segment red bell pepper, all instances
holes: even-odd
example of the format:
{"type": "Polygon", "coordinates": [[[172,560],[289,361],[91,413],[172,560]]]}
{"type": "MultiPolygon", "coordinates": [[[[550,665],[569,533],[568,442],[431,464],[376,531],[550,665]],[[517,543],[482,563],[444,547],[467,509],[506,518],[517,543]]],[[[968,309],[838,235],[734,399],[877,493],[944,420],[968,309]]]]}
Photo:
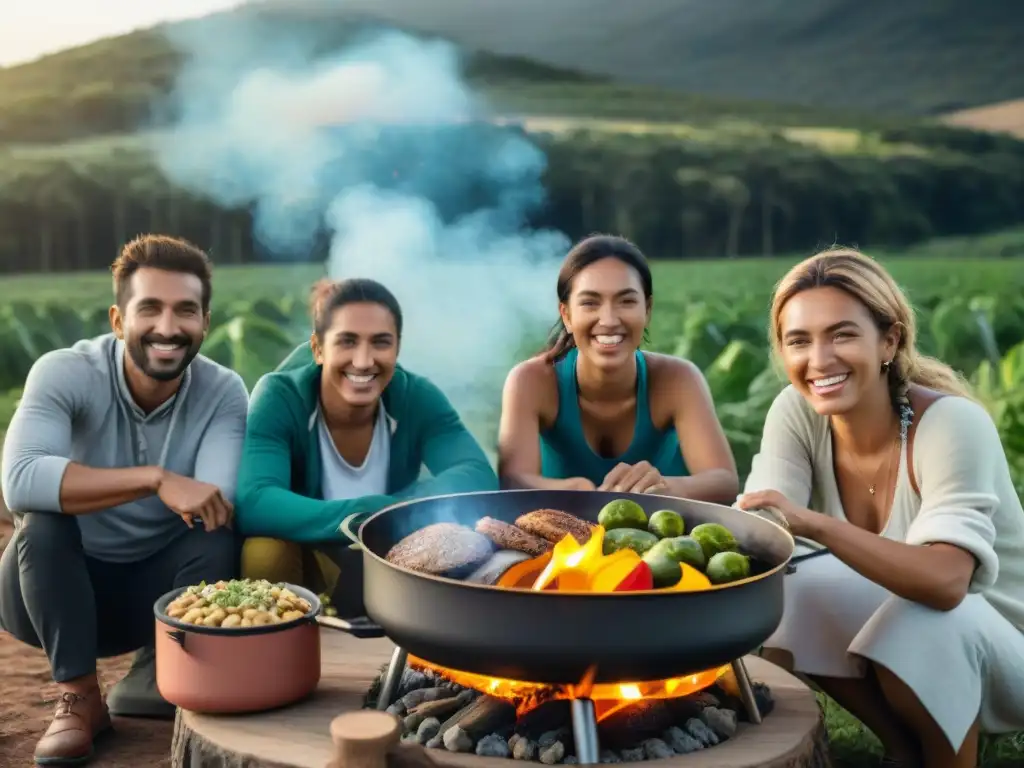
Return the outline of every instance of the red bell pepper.
{"type": "Polygon", "coordinates": [[[612,591],[619,592],[650,590],[653,589],[653,577],[651,569],[646,562],[641,561],[637,565],[612,591]]]}

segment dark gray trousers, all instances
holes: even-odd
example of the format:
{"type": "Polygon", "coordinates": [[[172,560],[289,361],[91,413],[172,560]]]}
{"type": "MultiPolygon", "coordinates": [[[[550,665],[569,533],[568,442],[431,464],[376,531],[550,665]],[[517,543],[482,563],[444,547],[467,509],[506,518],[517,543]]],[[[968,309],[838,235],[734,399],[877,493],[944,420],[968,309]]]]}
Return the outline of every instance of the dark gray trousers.
{"type": "Polygon", "coordinates": [[[0,627],[21,641],[44,650],[49,658],[54,681],[63,682],[96,672],[96,659],[124,654],[153,643],[155,630],[154,602],[166,592],[201,582],[237,578],[241,545],[232,530],[222,529],[208,533],[199,525],[170,540],[164,548],[145,560],[129,563],[111,563],[91,558],[84,553],[79,526],[74,516],[47,512],[29,512],[16,515],[16,531],[0,559],[0,627]]]}

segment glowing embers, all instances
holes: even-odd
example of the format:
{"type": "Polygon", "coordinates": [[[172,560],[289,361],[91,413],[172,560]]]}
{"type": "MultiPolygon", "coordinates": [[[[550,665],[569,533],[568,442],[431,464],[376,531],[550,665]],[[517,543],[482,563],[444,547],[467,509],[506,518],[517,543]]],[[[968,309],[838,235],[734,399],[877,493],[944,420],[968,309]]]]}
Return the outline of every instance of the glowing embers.
{"type": "Polygon", "coordinates": [[[461,686],[514,703],[517,713],[521,716],[543,703],[550,700],[587,698],[594,701],[597,720],[601,721],[616,711],[634,702],[647,699],[668,699],[684,697],[702,690],[714,684],[730,670],[728,666],[687,676],[657,681],[594,684],[586,680],[573,684],[555,685],[497,678],[442,667],[409,655],[407,663],[413,668],[423,671],[430,670],[437,676],[461,686]]]}

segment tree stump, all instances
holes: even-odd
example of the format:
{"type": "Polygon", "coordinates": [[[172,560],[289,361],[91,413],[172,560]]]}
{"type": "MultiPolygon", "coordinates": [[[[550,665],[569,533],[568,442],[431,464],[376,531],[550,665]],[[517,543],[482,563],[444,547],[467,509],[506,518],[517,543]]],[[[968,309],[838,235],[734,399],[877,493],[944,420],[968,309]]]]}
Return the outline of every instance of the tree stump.
{"type": "MultiPolygon", "coordinates": [[[[383,713],[361,711],[366,692],[388,661],[394,646],[387,640],[359,640],[337,631],[321,629],[323,674],[319,688],[309,699],[287,708],[259,714],[232,716],[204,715],[178,710],[172,745],[171,768],[388,768],[514,768],[519,762],[407,745],[393,746],[394,738],[383,713]],[[349,757],[339,762],[335,740],[340,738],[349,757]],[[362,729],[368,729],[375,738],[352,742],[362,729]]],[[[776,705],[759,726],[741,722],[735,736],[719,745],[686,755],[646,762],[659,768],[832,768],[822,714],[812,691],[795,677],[757,656],[744,659],[751,678],[769,685],[776,705]]]]}

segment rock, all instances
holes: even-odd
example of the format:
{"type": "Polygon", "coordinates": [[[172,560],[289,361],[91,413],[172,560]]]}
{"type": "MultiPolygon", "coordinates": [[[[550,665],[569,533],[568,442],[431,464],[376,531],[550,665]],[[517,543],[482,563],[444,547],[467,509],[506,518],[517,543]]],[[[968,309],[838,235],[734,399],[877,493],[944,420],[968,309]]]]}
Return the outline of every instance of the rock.
{"type": "Polygon", "coordinates": [[[507,743],[510,749],[514,749],[516,742],[524,737],[518,733],[513,733],[509,738],[507,743]]]}
{"type": "Polygon", "coordinates": [[[386,712],[400,718],[406,714],[406,708],[404,704],[400,699],[387,707],[386,712]]]}
{"type": "Polygon", "coordinates": [[[621,763],[622,761],[618,754],[614,751],[610,749],[602,749],[599,754],[599,759],[602,764],[621,763]]]}
{"type": "Polygon", "coordinates": [[[443,745],[449,752],[464,753],[472,752],[474,746],[472,738],[463,730],[458,726],[454,726],[446,731],[443,736],[443,745]]]}
{"type": "Polygon", "coordinates": [[[684,727],[687,732],[701,743],[705,747],[717,745],[720,742],[718,736],[700,719],[692,718],[686,722],[684,727]]]}
{"type": "Polygon", "coordinates": [[[537,743],[540,748],[545,748],[553,744],[558,741],[564,741],[568,739],[570,735],[570,728],[560,728],[555,730],[545,732],[538,738],[537,743]]]}
{"type": "Polygon", "coordinates": [[[418,744],[417,733],[406,733],[400,739],[401,743],[410,744],[418,744]]]}
{"type": "Polygon", "coordinates": [[[732,710],[715,707],[707,707],[701,714],[701,720],[712,729],[721,740],[732,738],[735,734],[737,729],[737,713],[732,710]]]}
{"type": "Polygon", "coordinates": [[[676,754],[686,754],[703,749],[703,744],[678,726],[674,726],[666,730],[663,735],[663,739],[671,748],[676,754]]]}
{"type": "Polygon", "coordinates": [[[549,765],[553,765],[559,763],[563,758],[565,754],[565,749],[564,744],[560,741],[555,741],[549,745],[540,749],[539,756],[540,762],[549,765]]]}
{"type": "Polygon", "coordinates": [[[522,737],[516,741],[515,745],[512,749],[512,754],[514,759],[528,761],[533,760],[537,751],[537,743],[527,737],[522,737]]]}
{"type": "Polygon", "coordinates": [[[563,764],[569,764],[574,765],[578,763],[578,758],[574,755],[569,754],[563,758],[563,764]]]}
{"type": "Polygon", "coordinates": [[[663,740],[656,738],[652,738],[644,741],[641,745],[648,760],[652,760],[661,759],[673,756],[675,754],[673,749],[668,746],[663,740]]]}
{"type": "Polygon", "coordinates": [[[480,740],[475,747],[475,753],[480,756],[491,757],[508,758],[512,755],[507,741],[497,734],[489,734],[480,740]]]}
{"type": "Polygon", "coordinates": [[[643,747],[635,747],[621,750],[622,762],[637,762],[645,760],[646,756],[643,747]]]}
{"type": "Polygon", "coordinates": [[[774,707],[774,700],[769,687],[765,683],[755,682],[752,686],[754,697],[758,707],[759,712],[763,716],[770,714],[774,707]]]}
{"type": "Polygon", "coordinates": [[[444,746],[443,741],[443,733],[439,731],[436,735],[432,737],[426,742],[425,747],[433,749],[434,748],[441,748],[444,746]]]}
{"type": "Polygon", "coordinates": [[[411,691],[428,686],[428,678],[422,671],[406,668],[403,674],[396,693],[396,697],[400,698],[411,691]]]}
{"type": "Polygon", "coordinates": [[[439,735],[441,725],[440,720],[434,717],[430,717],[423,720],[418,727],[416,734],[418,743],[423,744],[427,744],[430,740],[439,735]]]}
{"type": "Polygon", "coordinates": [[[450,688],[442,687],[434,687],[430,688],[422,688],[414,690],[404,695],[400,701],[404,706],[407,712],[425,702],[453,697],[456,694],[450,688]]]}

